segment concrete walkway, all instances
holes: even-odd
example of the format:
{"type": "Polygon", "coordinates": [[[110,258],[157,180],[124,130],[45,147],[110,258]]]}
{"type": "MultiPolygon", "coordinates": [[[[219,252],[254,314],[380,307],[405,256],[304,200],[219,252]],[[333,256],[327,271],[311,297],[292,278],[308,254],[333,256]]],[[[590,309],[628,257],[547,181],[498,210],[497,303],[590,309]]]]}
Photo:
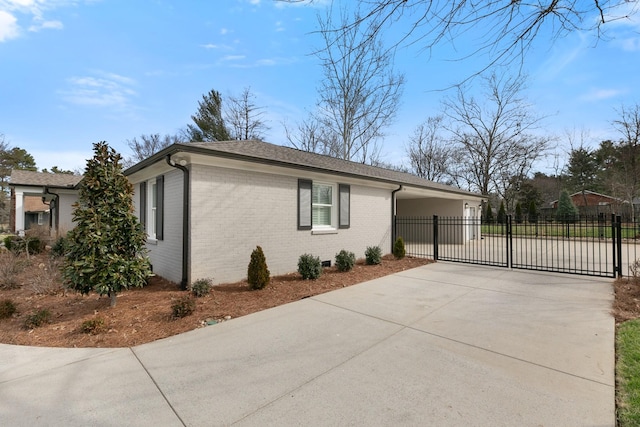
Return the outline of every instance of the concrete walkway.
{"type": "Polygon", "coordinates": [[[50,349],[0,345],[0,426],[225,426],[352,425],[375,426],[614,426],[614,321],[609,314],[612,297],[611,280],[577,276],[520,271],[449,263],[436,263],[130,349],[50,349]]]}

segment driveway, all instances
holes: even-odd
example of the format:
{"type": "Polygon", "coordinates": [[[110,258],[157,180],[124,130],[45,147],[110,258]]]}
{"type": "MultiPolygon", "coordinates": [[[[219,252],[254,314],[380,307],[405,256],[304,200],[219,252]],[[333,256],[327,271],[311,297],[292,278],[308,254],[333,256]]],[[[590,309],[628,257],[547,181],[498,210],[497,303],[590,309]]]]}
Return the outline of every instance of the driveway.
{"type": "Polygon", "coordinates": [[[614,426],[614,321],[609,312],[613,296],[610,280],[578,276],[521,271],[439,262],[130,349],[50,349],[0,345],[0,425],[201,426],[363,425],[514,426],[614,426]]]}

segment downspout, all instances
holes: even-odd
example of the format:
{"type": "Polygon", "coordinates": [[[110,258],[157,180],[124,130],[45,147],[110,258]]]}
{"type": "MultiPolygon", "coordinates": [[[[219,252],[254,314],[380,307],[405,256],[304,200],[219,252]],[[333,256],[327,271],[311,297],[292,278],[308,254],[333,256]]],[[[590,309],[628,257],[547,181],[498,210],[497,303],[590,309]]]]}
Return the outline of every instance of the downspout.
{"type": "Polygon", "coordinates": [[[182,270],[181,289],[186,291],[188,283],[188,272],[189,250],[189,204],[190,176],[188,168],[175,162],[171,158],[171,154],[167,154],[166,158],[165,158],[168,165],[179,169],[183,172],[183,207],[182,252],[182,270]]]}
{"type": "Polygon", "coordinates": [[[395,207],[396,203],[395,194],[403,189],[403,185],[400,185],[397,189],[392,191],[391,196],[391,247],[393,251],[393,248],[395,243],[396,237],[395,217],[396,211],[395,207]]]}
{"type": "MultiPolygon", "coordinates": [[[[52,201],[55,201],[54,206],[54,212],[52,212],[51,205],[51,201],[49,204],[50,209],[50,213],[49,224],[50,228],[53,228],[54,222],[54,215],[55,217],[55,223],[56,237],[59,232],[59,194],[49,192],[49,187],[44,186],[44,193],[54,196],[52,201]]],[[[46,203],[43,199],[43,203],[47,204],[46,203]]]]}

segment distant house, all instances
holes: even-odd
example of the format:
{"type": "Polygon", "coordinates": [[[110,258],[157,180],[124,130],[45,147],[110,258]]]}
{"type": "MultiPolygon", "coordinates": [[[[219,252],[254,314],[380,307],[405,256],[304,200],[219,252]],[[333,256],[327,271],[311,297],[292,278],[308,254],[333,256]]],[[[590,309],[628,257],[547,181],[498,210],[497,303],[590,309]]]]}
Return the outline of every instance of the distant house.
{"type": "Polygon", "coordinates": [[[78,191],[77,187],[83,176],[65,174],[45,173],[21,170],[13,170],[10,177],[11,200],[10,221],[10,230],[19,233],[31,228],[34,224],[50,226],[54,232],[67,231],[73,228],[72,213],[72,206],[78,198],[78,191]]]}
{"type": "MultiPolygon", "coordinates": [[[[620,199],[610,196],[586,190],[586,191],[577,192],[570,195],[571,200],[576,207],[606,206],[616,206],[621,205],[624,201],[620,199]]],[[[551,204],[553,208],[558,208],[558,200],[554,200],[551,204]]]]}
{"type": "MultiPolygon", "coordinates": [[[[263,248],[272,275],[296,271],[299,255],[310,253],[332,263],[337,252],[345,248],[362,258],[367,246],[380,246],[384,253],[391,253],[394,215],[413,216],[456,216],[476,219],[480,217],[480,195],[422,179],[409,174],[342,160],[258,141],[229,141],[209,143],[173,144],[125,171],[135,190],[135,210],[148,234],[147,246],[155,274],[184,285],[201,278],[211,278],[216,284],[245,278],[251,252],[258,244],[263,248]]],[[[463,231],[466,241],[480,234],[463,231]]]]}

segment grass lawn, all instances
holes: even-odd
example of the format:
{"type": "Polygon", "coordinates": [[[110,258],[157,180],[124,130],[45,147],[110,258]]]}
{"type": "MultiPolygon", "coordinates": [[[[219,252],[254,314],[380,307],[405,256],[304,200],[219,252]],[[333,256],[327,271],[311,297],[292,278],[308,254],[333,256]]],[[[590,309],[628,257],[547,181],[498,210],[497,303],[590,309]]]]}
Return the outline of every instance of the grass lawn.
{"type": "Polygon", "coordinates": [[[640,426],[640,319],[635,319],[621,324],[618,329],[616,340],[616,349],[617,359],[616,370],[617,392],[618,414],[617,414],[620,427],[640,426]]]}

